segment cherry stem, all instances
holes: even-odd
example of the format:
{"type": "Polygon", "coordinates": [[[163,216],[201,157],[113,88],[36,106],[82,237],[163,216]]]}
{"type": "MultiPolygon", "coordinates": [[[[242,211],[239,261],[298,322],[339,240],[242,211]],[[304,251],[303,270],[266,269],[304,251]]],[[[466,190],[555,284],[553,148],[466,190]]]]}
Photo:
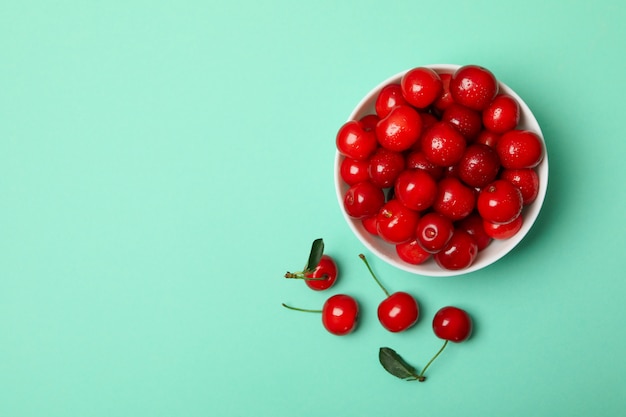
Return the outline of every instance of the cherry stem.
{"type": "Polygon", "coordinates": [[[321,277],[316,278],[312,277],[306,277],[304,272],[298,272],[294,273],[290,272],[285,272],[287,273],[283,276],[286,278],[295,279],[302,279],[308,281],[320,281],[327,280],[328,278],[328,274],[323,274],[323,276],[321,277]]]}
{"type": "Polygon", "coordinates": [[[306,309],[299,308],[290,306],[284,303],[282,303],[282,306],[289,309],[297,311],[315,313],[322,313],[322,310],[306,309]]]}
{"type": "Polygon", "coordinates": [[[363,261],[374,279],[375,280],[386,295],[389,298],[390,294],[387,290],[382,284],[376,276],[373,271],[368,262],[364,254],[359,254],[359,256],[363,261]]]}
{"type": "Polygon", "coordinates": [[[421,382],[423,382],[426,378],[424,375],[429,366],[433,363],[433,362],[443,351],[446,347],[448,343],[448,339],[447,341],[446,339],[443,345],[439,350],[430,360],[427,364],[422,370],[417,379],[421,382]]]}

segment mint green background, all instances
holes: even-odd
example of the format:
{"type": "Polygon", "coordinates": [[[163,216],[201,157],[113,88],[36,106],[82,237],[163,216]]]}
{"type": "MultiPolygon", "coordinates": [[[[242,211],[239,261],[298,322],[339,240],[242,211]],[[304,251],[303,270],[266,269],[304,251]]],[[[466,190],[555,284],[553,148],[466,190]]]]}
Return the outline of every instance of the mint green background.
{"type": "Polygon", "coordinates": [[[427,2],[149,1],[4,1],[0,6],[0,416],[347,416],[394,415],[619,416],[626,410],[626,256],[625,175],[626,129],[624,124],[626,13],[624,2],[464,1],[427,2]],[[407,290],[419,299],[423,311],[417,326],[403,334],[389,334],[377,322],[374,311],[382,295],[356,256],[365,249],[350,232],[341,215],[333,187],[334,134],[368,89],[404,69],[431,63],[481,64],[518,92],[534,110],[544,132],[550,157],[550,184],[544,208],[534,228],[518,248],[488,269],[457,278],[426,278],[398,271],[371,256],[372,266],[390,290],[407,290]],[[470,310],[476,325],[474,336],[462,345],[451,345],[430,369],[426,384],[402,382],[386,374],[376,361],[379,346],[392,346],[419,369],[441,345],[429,328],[435,310],[449,303],[470,310]],[[362,324],[354,334],[341,338],[325,333],[317,316],[286,311],[280,302],[315,308],[338,291],[353,294],[362,302],[362,324]],[[328,293],[317,293],[281,275],[303,265],[312,239],[322,236],[342,271],[341,281],[328,293]]]}

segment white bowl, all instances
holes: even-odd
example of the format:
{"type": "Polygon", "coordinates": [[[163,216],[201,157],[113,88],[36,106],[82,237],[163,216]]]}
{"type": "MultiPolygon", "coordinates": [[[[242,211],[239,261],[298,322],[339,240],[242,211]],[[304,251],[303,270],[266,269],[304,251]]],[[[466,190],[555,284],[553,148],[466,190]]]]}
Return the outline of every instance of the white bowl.
{"type": "MultiPolygon", "coordinates": [[[[485,268],[508,254],[526,235],[535,222],[543,204],[548,184],[548,158],[544,138],[539,125],[531,110],[521,97],[505,84],[499,81],[499,92],[511,95],[518,101],[521,113],[518,128],[530,130],[539,135],[544,145],[544,153],[543,160],[536,168],[539,178],[539,193],[535,201],[525,207],[522,213],[524,220],[521,230],[511,238],[504,240],[492,240],[488,247],[479,252],[473,264],[467,268],[459,270],[447,270],[440,267],[432,258],[420,265],[411,265],[401,260],[398,256],[394,246],[371,234],[365,230],[361,221],[348,216],[343,207],[344,194],[350,188],[342,180],[340,174],[340,165],[344,157],[337,152],[335,159],[334,173],[336,193],[342,213],[350,228],[361,242],[375,255],[386,262],[402,270],[425,276],[453,276],[465,274],[485,268]]],[[[382,88],[391,83],[399,83],[406,70],[393,76],[382,82],[368,93],[358,104],[349,116],[348,120],[356,120],[366,115],[375,113],[375,104],[376,98],[382,88]]],[[[453,73],[461,66],[452,64],[434,64],[422,66],[430,68],[439,73],[453,73]]]]}

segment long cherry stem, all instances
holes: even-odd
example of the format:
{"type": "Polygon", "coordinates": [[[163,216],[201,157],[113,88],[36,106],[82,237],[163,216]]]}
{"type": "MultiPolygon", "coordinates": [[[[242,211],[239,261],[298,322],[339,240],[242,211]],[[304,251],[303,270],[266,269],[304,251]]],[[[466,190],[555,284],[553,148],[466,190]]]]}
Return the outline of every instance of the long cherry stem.
{"type": "Polygon", "coordinates": [[[363,261],[374,279],[387,296],[389,298],[390,294],[387,290],[381,283],[374,273],[368,262],[364,254],[359,254],[359,256],[363,261]]]}
{"type": "Polygon", "coordinates": [[[303,312],[320,313],[322,313],[322,310],[306,309],[299,308],[290,306],[284,303],[282,303],[282,306],[289,309],[303,312]]]}
{"type": "Polygon", "coordinates": [[[426,378],[424,375],[429,366],[433,363],[433,362],[443,351],[446,347],[448,343],[448,339],[447,341],[446,339],[443,345],[439,350],[430,360],[427,364],[422,370],[417,379],[421,382],[423,382],[426,378]]]}
{"type": "Polygon", "coordinates": [[[294,273],[290,272],[285,272],[287,273],[283,276],[286,278],[295,279],[302,279],[308,281],[320,281],[327,280],[329,275],[325,274],[321,277],[313,278],[315,277],[308,277],[302,272],[298,272],[294,273]]]}

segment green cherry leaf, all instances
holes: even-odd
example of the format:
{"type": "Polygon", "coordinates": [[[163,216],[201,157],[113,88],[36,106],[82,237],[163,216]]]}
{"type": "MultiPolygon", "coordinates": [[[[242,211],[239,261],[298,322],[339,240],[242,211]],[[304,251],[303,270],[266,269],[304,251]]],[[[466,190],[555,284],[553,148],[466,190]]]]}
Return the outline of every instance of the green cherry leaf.
{"type": "Polygon", "coordinates": [[[308,261],[304,269],[305,273],[315,270],[321,259],[324,251],[324,246],[323,239],[320,238],[315,240],[314,239],[309,256],[308,261]]]}
{"type": "Polygon", "coordinates": [[[384,369],[391,374],[401,379],[408,380],[419,380],[420,376],[416,372],[415,368],[409,364],[398,354],[393,349],[386,347],[382,347],[379,351],[379,360],[384,369]]]}

